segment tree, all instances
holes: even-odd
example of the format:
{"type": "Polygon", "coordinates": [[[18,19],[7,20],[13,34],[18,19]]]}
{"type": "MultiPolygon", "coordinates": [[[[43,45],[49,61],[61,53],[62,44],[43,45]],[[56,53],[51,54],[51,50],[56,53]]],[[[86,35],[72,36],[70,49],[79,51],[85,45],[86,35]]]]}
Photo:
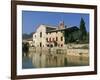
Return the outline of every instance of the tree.
{"type": "Polygon", "coordinates": [[[85,40],[86,40],[87,33],[84,20],[85,19],[81,18],[80,25],[80,40],[84,41],[85,40]]]}

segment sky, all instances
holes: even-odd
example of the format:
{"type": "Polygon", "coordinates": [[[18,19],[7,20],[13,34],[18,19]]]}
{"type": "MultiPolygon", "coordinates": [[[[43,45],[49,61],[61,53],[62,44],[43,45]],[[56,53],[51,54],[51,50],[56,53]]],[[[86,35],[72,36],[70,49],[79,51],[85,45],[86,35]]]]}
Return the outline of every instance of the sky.
{"type": "Polygon", "coordinates": [[[55,12],[47,12],[33,11],[22,11],[22,27],[23,27],[22,31],[23,29],[22,33],[30,34],[31,32],[35,32],[37,27],[41,24],[44,24],[54,26],[58,26],[59,24],[59,22],[64,21],[64,24],[69,27],[75,26],[79,27],[81,18],[83,18],[85,22],[86,29],[89,33],[89,14],[83,13],[69,13],[55,12]]]}

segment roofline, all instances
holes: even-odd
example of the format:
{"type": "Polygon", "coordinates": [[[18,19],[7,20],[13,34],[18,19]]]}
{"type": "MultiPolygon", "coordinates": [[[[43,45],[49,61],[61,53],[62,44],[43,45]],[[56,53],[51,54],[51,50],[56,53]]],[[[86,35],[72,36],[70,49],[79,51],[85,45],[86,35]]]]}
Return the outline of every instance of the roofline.
{"type": "Polygon", "coordinates": [[[75,27],[79,29],[77,26],[73,26],[73,27],[61,29],[48,31],[45,33],[48,33],[60,31],[66,30],[71,28],[75,27]]]}
{"type": "Polygon", "coordinates": [[[46,26],[44,27],[55,28],[56,30],[57,26],[53,27],[51,27],[52,25],[40,24],[39,24],[36,29],[36,30],[42,25],[46,26]]]}

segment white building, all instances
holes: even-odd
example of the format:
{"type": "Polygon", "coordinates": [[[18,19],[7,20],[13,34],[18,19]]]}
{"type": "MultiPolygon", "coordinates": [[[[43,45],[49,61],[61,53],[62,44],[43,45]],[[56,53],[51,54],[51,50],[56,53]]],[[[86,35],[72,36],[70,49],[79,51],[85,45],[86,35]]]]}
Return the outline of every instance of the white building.
{"type": "Polygon", "coordinates": [[[29,46],[33,46],[33,39],[31,38],[27,39],[26,39],[21,42],[26,43],[30,44],[29,45],[29,46]]]}
{"type": "Polygon", "coordinates": [[[64,40],[63,31],[61,30],[65,29],[64,26],[64,22],[61,22],[58,27],[45,25],[43,24],[38,27],[36,31],[33,35],[33,43],[35,47],[50,47],[57,46],[61,47],[64,46],[64,40]]]}

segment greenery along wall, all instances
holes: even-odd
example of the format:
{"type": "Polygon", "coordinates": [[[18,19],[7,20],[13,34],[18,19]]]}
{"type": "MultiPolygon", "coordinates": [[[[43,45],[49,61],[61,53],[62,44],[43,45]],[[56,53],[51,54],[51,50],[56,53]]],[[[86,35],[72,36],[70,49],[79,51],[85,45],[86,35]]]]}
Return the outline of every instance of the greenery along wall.
{"type": "Polygon", "coordinates": [[[70,28],[66,28],[64,31],[65,44],[70,43],[74,43],[72,42],[77,43],[89,43],[89,32],[86,31],[85,23],[83,18],[81,18],[80,25],[79,29],[77,26],[74,26],[70,28]]]}

